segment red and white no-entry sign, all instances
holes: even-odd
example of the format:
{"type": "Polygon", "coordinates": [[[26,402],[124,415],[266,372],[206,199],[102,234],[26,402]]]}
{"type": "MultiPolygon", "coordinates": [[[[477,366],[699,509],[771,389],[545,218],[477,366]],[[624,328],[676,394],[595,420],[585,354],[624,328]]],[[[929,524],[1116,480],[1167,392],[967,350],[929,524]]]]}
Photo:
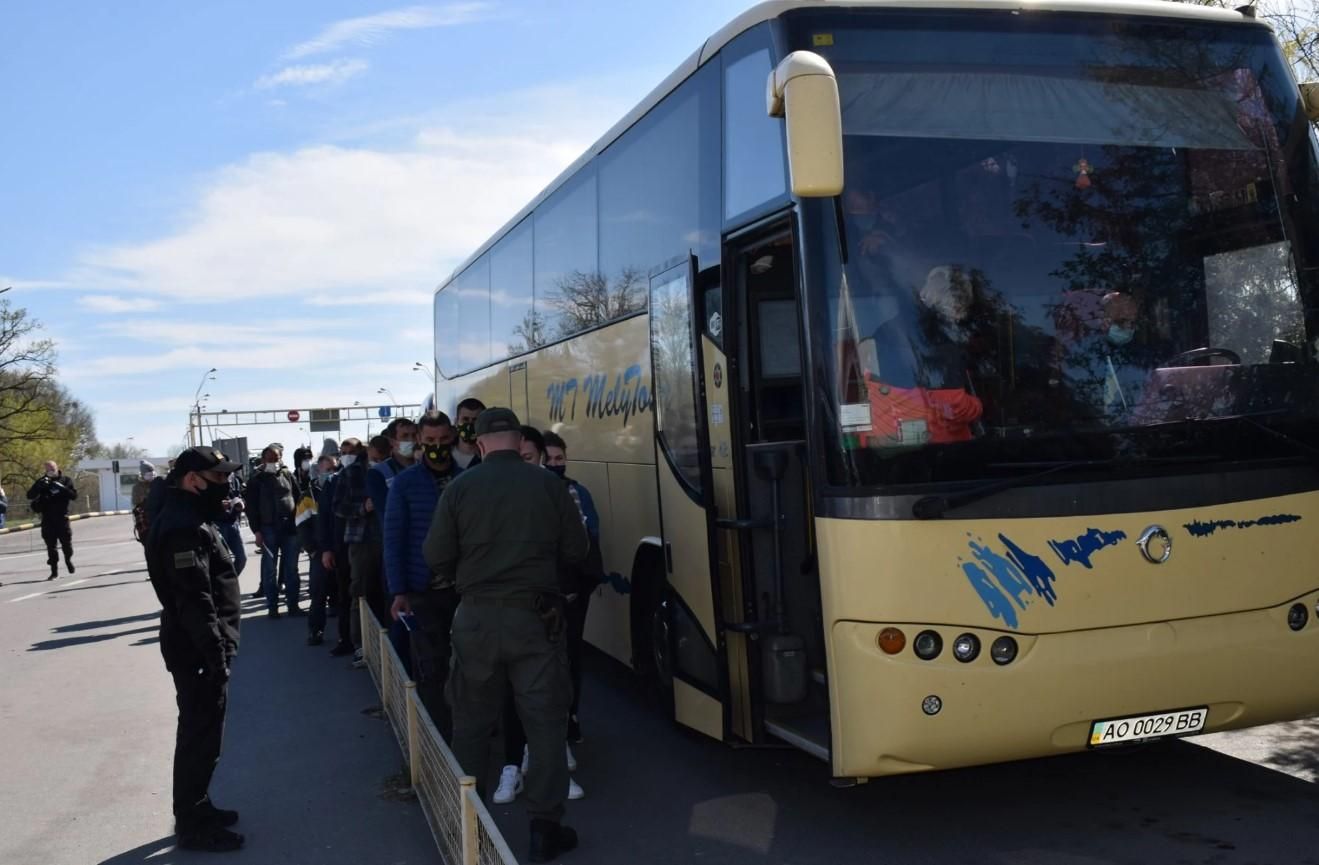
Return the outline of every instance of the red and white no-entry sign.
{"type": "Polygon", "coordinates": [[[290,410],[287,414],[288,422],[298,422],[300,418],[300,413],[296,410],[290,410]]]}

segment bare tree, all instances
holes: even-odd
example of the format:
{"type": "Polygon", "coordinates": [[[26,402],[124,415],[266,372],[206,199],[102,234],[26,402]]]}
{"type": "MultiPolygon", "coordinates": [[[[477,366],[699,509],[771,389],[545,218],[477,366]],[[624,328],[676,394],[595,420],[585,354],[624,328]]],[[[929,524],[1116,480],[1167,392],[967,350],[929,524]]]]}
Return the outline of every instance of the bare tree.
{"type": "Polygon", "coordinates": [[[556,280],[553,292],[547,299],[549,307],[554,311],[556,336],[560,338],[606,323],[627,314],[645,308],[646,281],[640,270],[629,267],[621,271],[618,278],[611,283],[605,274],[597,272],[574,271],[556,280]]]}

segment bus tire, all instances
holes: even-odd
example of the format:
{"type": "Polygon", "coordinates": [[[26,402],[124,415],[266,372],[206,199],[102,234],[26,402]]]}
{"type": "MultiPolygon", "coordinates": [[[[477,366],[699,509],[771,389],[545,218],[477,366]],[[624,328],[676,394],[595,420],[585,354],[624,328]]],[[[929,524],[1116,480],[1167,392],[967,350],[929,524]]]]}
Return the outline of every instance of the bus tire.
{"type": "Polygon", "coordinates": [[[637,566],[634,571],[631,613],[633,667],[638,677],[646,701],[657,708],[662,717],[673,718],[673,663],[671,619],[671,592],[663,573],[662,560],[658,555],[648,555],[643,552],[638,555],[637,566]]]}

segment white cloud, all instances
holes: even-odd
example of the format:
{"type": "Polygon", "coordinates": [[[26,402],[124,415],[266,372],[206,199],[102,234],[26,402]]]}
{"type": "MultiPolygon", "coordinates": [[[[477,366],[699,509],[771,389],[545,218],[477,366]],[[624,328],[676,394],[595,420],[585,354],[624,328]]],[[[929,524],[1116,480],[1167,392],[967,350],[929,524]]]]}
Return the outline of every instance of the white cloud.
{"type": "Polygon", "coordinates": [[[369,64],[366,60],[354,58],[337,60],[327,64],[289,66],[276,73],[260,77],[254,84],[255,89],[270,89],[288,86],[307,86],[316,84],[337,85],[369,69],[369,64]]]}
{"type": "Polygon", "coordinates": [[[440,6],[414,6],[361,17],[341,20],[331,24],[314,37],[293,47],[285,55],[289,60],[332,51],[347,43],[367,46],[380,43],[391,31],[425,29],[459,25],[476,20],[489,8],[487,3],[467,2],[440,6]]]}
{"type": "Polygon", "coordinates": [[[406,149],[388,150],[325,144],[290,152],[261,153],[216,172],[201,188],[187,224],[172,234],[145,243],[93,250],[82,255],[82,267],[70,276],[87,286],[112,291],[166,295],[177,302],[236,301],[298,295],[320,305],[399,298],[404,305],[429,306],[432,289],[460,262],[583,151],[621,113],[622,105],[596,96],[599,84],[540,88],[475,105],[451,106],[450,116],[465,118],[461,127],[436,125],[419,130],[406,149]]]}
{"type": "Polygon", "coordinates": [[[80,298],[78,302],[81,307],[97,312],[114,313],[143,312],[155,310],[160,306],[159,301],[148,298],[125,298],[113,295],[87,295],[80,298]]]}

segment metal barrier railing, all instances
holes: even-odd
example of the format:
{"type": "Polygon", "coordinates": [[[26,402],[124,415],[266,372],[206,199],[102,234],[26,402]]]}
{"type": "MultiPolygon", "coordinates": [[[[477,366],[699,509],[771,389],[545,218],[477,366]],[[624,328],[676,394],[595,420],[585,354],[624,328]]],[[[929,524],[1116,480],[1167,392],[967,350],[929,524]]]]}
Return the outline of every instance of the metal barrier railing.
{"type": "Polygon", "coordinates": [[[389,639],[388,629],[380,628],[367,604],[360,604],[364,657],[381,697],[384,710],[409,766],[411,782],[437,845],[448,865],[517,865],[517,861],[477,792],[475,778],[465,774],[430,718],[389,639]]]}

